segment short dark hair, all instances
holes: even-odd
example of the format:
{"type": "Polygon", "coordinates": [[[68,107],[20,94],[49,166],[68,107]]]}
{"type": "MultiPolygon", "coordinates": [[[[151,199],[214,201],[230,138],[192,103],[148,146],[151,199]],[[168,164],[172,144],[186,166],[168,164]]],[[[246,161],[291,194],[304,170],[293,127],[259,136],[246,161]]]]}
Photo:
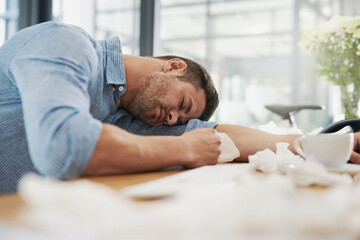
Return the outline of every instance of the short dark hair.
{"type": "Polygon", "coordinates": [[[163,56],[158,56],[153,58],[165,60],[170,60],[176,58],[183,60],[187,65],[186,71],[184,75],[178,76],[179,80],[187,82],[193,84],[196,89],[200,88],[204,90],[206,98],[206,103],[205,108],[202,114],[199,119],[206,121],[208,121],[215,111],[218,106],[219,102],[218,94],[216,90],[212,79],[210,75],[204,67],[200,64],[190,59],[184,57],[172,55],[167,55],[163,56]]]}

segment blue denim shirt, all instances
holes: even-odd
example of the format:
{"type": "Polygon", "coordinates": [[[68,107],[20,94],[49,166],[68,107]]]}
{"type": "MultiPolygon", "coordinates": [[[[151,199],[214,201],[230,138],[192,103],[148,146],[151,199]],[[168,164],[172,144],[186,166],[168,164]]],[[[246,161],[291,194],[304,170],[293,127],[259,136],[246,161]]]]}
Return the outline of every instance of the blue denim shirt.
{"type": "Polygon", "coordinates": [[[120,40],[116,37],[101,41],[97,41],[92,38],[83,30],[74,26],[51,22],[47,22],[23,30],[17,33],[0,48],[0,193],[7,193],[16,191],[19,179],[26,173],[31,172],[60,179],[70,179],[79,177],[86,167],[92,155],[102,130],[102,123],[108,123],[116,125],[132,133],[144,135],[180,135],[184,132],[197,128],[211,128],[217,126],[216,122],[205,122],[195,119],[189,121],[187,125],[164,126],[151,126],[141,122],[124,109],[118,108],[122,96],[126,90],[125,70],[122,55],[120,40]]]}

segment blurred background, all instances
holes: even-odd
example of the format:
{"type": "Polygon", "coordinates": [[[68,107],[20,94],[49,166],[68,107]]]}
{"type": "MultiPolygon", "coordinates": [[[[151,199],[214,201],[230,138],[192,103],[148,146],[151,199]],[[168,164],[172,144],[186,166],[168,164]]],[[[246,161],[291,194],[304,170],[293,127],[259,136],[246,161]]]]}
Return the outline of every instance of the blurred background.
{"type": "Polygon", "coordinates": [[[202,63],[212,75],[220,95],[220,106],[212,119],[220,122],[241,124],[252,127],[258,127],[271,121],[281,124],[286,124],[278,117],[263,106],[270,104],[315,104],[327,106],[325,111],[316,111],[304,110],[296,114],[298,126],[306,132],[341,118],[340,92],[337,88],[322,80],[314,81],[314,59],[311,53],[301,49],[298,45],[302,32],[337,15],[353,16],[360,12],[360,0],[184,0],[180,1],[176,0],[0,0],[0,45],[20,29],[41,22],[51,20],[77,25],[85,29],[96,39],[103,39],[117,34],[122,42],[124,53],[144,56],[174,54],[192,58],[202,63]]]}

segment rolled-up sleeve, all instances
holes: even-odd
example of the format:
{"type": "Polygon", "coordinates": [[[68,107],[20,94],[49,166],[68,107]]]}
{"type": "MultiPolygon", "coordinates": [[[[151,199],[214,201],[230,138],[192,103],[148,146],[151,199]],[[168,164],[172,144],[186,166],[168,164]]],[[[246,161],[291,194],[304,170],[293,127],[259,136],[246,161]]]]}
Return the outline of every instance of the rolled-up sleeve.
{"type": "Polygon", "coordinates": [[[90,98],[87,90],[92,69],[96,67],[95,54],[91,48],[91,44],[81,44],[81,39],[86,37],[75,33],[70,30],[63,32],[53,32],[49,37],[45,31],[39,34],[16,54],[9,65],[9,71],[12,75],[21,95],[26,135],[31,158],[35,167],[44,175],[62,179],[78,178],[85,169],[92,155],[102,130],[102,125],[100,121],[93,118],[90,113],[90,98]],[[61,46],[53,45],[57,38],[64,39],[61,46]]]}

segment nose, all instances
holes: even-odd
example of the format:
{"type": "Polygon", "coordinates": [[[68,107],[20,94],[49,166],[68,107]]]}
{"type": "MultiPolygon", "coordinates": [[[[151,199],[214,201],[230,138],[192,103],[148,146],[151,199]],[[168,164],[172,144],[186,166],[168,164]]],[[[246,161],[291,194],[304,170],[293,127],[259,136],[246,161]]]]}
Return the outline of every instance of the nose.
{"type": "Polygon", "coordinates": [[[174,111],[170,111],[167,116],[165,122],[166,124],[171,125],[175,125],[177,123],[179,115],[178,117],[178,114],[174,111]]]}

